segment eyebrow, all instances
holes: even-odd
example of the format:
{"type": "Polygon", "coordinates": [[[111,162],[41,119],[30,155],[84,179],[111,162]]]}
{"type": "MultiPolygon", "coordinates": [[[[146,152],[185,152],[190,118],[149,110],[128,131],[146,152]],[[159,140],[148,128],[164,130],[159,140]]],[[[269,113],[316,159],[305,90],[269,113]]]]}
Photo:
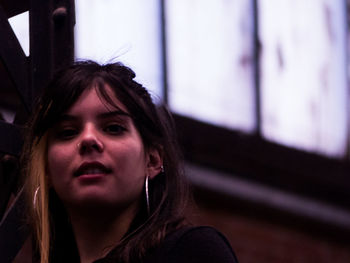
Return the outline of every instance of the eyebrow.
{"type": "MultiPolygon", "coordinates": [[[[104,112],[97,114],[98,119],[99,118],[106,119],[113,117],[125,116],[131,118],[131,115],[128,113],[124,111],[120,110],[115,110],[117,111],[112,111],[104,112]]],[[[70,121],[75,121],[79,119],[79,117],[74,115],[67,114],[63,114],[58,120],[57,122],[70,121]]]]}
{"type": "Polygon", "coordinates": [[[110,111],[101,113],[97,115],[97,117],[105,119],[106,118],[108,118],[118,116],[123,116],[130,117],[131,119],[131,115],[128,113],[124,111],[120,110],[115,110],[117,111],[110,111]]]}

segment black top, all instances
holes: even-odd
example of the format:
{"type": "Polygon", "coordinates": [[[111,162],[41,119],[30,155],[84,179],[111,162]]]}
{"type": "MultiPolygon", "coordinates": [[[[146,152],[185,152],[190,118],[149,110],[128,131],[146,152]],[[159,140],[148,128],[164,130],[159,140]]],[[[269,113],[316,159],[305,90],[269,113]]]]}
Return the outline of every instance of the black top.
{"type": "MultiPolygon", "coordinates": [[[[219,232],[213,228],[201,226],[202,227],[186,227],[169,234],[161,245],[157,248],[149,252],[142,263],[207,263],[211,262],[220,263],[238,263],[237,259],[230,245],[225,237],[219,232]]],[[[109,253],[105,258],[97,260],[93,263],[116,263],[112,253],[109,253]]]]}

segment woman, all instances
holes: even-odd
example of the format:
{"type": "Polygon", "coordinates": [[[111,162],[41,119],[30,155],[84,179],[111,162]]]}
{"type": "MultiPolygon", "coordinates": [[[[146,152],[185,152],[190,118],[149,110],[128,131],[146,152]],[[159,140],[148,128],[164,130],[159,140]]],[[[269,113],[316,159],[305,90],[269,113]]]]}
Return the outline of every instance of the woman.
{"type": "Polygon", "coordinates": [[[236,262],[235,257],[225,238],[212,228],[204,227],[189,227],[184,218],[184,210],[188,196],[188,191],[180,164],[178,147],[175,139],[173,121],[165,108],[155,106],[149,94],[144,87],[133,80],[135,76],[133,71],[119,63],[103,65],[89,61],[77,63],[57,73],[46,89],[33,114],[23,156],[24,170],[27,179],[26,188],[30,219],[33,229],[34,239],[37,245],[36,254],[38,262],[181,262],[236,262]]]}

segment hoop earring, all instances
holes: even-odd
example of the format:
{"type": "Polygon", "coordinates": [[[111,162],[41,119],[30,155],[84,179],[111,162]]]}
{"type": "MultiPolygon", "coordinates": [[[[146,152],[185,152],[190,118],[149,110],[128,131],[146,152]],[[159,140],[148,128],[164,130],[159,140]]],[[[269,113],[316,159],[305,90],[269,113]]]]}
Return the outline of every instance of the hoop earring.
{"type": "Polygon", "coordinates": [[[40,186],[38,186],[35,191],[33,199],[33,204],[34,208],[36,208],[37,200],[37,196],[39,189],[40,191],[40,186]]]}
{"type": "Polygon", "coordinates": [[[162,164],[160,168],[161,168],[161,173],[164,173],[165,171],[164,166],[162,164]]]}
{"type": "Polygon", "coordinates": [[[145,189],[146,199],[147,213],[149,217],[150,215],[150,210],[149,197],[149,193],[148,186],[149,176],[146,176],[145,183],[145,189]]]}

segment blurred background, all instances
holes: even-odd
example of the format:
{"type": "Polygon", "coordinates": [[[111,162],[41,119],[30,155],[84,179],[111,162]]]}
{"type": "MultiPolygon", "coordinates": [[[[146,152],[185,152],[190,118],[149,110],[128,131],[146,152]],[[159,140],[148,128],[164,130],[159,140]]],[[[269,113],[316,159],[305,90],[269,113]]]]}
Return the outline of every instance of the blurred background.
{"type": "Polygon", "coordinates": [[[350,0],[196,0],[49,0],[44,4],[39,1],[11,1],[1,0],[0,5],[0,108],[4,121],[0,123],[0,132],[3,138],[0,147],[6,162],[2,163],[1,184],[3,225],[11,199],[18,195],[20,186],[10,175],[11,165],[18,154],[21,142],[17,134],[27,117],[35,97],[55,69],[72,59],[92,59],[102,63],[120,61],[134,69],[138,81],[150,90],[155,101],[167,103],[174,116],[184,154],[186,172],[193,188],[195,202],[188,208],[188,217],[195,223],[214,226],[227,236],[241,263],[262,262],[319,262],[350,262],[350,162],[349,29],[350,0]]]}

